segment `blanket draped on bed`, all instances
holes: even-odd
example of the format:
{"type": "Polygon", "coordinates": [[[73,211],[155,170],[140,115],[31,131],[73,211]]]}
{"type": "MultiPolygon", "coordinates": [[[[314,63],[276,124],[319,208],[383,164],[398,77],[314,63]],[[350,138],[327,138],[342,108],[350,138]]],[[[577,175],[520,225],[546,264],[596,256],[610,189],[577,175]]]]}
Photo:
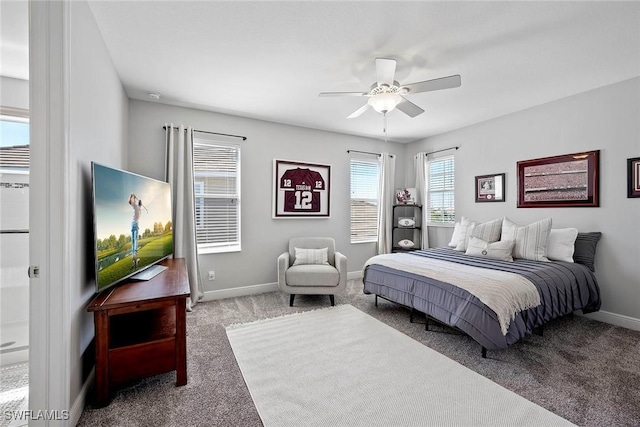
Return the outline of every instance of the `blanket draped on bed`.
{"type": "Polygon", "coordinates": [[[367,261],[365,267],[370,264],[377,264],[400,270],[406,271],[450,283],[467,291],[476,297],[496,313],[500,324],[502,334],[506,335],[510,323],[518,312],[540,305],[540,296],[536,288],[531,281],[521,275],[509,272],[489,269],[474,266],[464,265],[402,253],[377,255],[367,261]]]}
{"type": "Polygon", "coordinates": [[[382,258],[374,257],[367,262],[364,273],[364,293],[375,294],[397,303],[416,309],[443,323],[457,328],[466,333],[487,349],[498,349],[505,348],[532,333],[534,329],[551,320],[579,310],[587,313],[599,310],[601,302],[598,284],[594,274],[585,266],[577,263],[557,262],[542,262],[517,259],[512,262],[496,260],[466,255],[448,248],[437,248],[403,253],[389,254],[382,258]],[[535,287],[540,303],[536,305],[526,296],[507,324],[507,330],[504,334],[504,316],[499,313],[503,310],[486,299],[482,294],[483,285],[473,286],[473,282],[478,277],[490,282],[489,273],[476,274],[476,270],[466,270],[466,266],[481,270],[509,273],[527,280],[535,287]],[[421,260],[436,265],[448,265],[447,269],[454,272],[453,276],[465,276],[464,271],[471,272],[469,280],[463,278],[461,282],[451,278],[443,269],[431,271],[421,260]]]}

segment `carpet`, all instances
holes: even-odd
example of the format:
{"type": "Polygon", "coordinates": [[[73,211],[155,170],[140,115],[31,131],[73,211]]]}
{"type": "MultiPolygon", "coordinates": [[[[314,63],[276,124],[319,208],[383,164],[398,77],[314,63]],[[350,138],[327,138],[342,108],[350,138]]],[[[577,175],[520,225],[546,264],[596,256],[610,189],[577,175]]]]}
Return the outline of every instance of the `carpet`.
{"type": "Polygon", "coordinates": [[[14,421],[14,411],[27,410],[28,394],[28,379],[29,367],[28,363],[22,363],[0,367],[0,427],[8,427],[14,425],[20,425],[27,424],[14,421]]]}
{"type": "Polygon", "coordinates": [[[241,371],[264,426],[313,426],[466,425],[501,425],[518,426],[571,425],[568,421],[529,401],[349,305],[333,307],[227,327],[226,332],[241,371]]]}

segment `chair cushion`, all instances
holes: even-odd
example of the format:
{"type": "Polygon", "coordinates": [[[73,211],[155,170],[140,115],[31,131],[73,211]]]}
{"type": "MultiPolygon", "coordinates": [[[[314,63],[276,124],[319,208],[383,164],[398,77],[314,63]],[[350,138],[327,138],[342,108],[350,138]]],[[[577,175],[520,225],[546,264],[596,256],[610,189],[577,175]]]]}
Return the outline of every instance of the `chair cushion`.
{"type": "Polygon", "coordinates": [[[329,265],[315,264],[308,264],[304,265],[295,265],[286,270],[285,276],[286,284],[290,286],[312,287],[337,286],[339,283],[339,275],[338,270],[334,267],[329,265]]]}

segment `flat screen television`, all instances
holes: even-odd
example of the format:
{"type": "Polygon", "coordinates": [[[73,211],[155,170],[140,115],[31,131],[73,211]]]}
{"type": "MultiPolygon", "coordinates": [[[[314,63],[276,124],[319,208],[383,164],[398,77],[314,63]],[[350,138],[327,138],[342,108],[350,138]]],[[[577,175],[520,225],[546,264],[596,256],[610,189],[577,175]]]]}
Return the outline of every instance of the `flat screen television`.
{"type": "Polygon", "coordinates": [[[148,280],[167,268],[157,264],[173,254],[173,234],[171,189],[168,183],[122,170],[116,169],[92,161],[92,186],[96,292],[100,292],[126,279],[148,280]]]}

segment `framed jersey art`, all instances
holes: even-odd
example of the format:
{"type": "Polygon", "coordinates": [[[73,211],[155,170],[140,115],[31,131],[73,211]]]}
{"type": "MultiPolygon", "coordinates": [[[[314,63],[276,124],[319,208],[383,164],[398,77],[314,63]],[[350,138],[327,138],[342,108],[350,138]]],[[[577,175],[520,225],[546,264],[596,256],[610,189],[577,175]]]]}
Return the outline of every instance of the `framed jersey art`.
{"type": "Polygon", "coordinates": [[[274,160],[274,177],[273,218],[307,217],[330,217],[330,166],[326,165],[280,160],[274,160]]]}

